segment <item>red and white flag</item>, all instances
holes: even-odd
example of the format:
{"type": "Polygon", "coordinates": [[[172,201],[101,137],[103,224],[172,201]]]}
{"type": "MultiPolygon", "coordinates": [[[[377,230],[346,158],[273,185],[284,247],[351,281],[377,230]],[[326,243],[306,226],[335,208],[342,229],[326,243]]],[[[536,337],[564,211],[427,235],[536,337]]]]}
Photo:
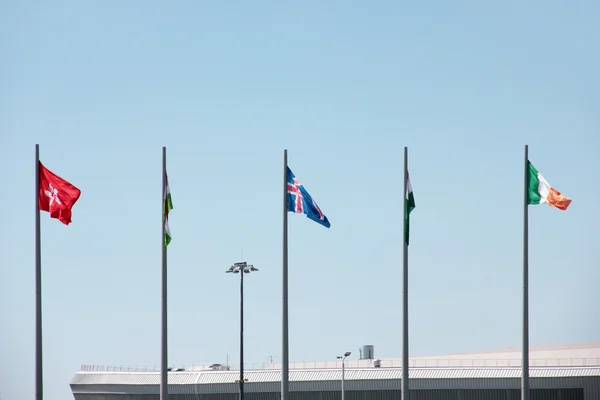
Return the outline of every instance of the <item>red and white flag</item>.
{"type": "Polygon", "coordinates": [[[71,209],[79,198],[81,193],[80,190],[67,181],[56,175],[45,167],[40,161],[39,164],[39,209],[50,213],[51,218],[56,218],[66,225],[71,224],[71,209]]]}

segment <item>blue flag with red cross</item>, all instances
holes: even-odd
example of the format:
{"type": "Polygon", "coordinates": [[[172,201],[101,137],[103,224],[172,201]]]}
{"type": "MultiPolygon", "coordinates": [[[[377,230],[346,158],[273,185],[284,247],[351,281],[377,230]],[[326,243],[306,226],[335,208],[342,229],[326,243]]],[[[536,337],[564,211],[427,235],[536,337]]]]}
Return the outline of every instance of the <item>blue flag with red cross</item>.
{"type": "Polygon", "coordinates": [[[310,219],[330,229],[330,223],[317,204],[293,173],[288,166],[287,171],[287,208],[289,212],[304,214],[310,219]]]}

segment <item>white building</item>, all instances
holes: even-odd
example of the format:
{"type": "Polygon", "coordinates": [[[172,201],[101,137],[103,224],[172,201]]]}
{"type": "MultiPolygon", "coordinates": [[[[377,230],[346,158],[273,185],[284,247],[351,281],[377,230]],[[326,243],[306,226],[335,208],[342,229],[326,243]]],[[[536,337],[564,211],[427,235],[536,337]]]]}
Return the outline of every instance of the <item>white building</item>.
{"type": "MultiPolygon", "coordinates": [[[[496,400],[520,400],[521,355],[519,347],[496,350],[431,357],[410,357],[410,374],[411,400],[496,400]]],[[[532,390],[531,400],[600,400],[600,342],[553,346],[531,346],[530,351],[530,386],[532,390]]],[[[70,384],[76,400],[159,400],[159,370],[127,367],[84,366],[75,375],[70,384]]],[[[401,359],[373,359],[346,360],[345,385],[345,400],[390,400],[399,398],[401,377],[401,359]]],[[[169,372],[169,398],[175,400],[237,400],[239,372],[216,366],[188,366],[185,370],[169,372]]],[[[290,400],[339,400],[342,379],[341,362],[330,361],[326,362],[303,362],[290,364],[290,400]]],[[[270,364],[244,372],[246,400],[276,400],[280,399],[281,377],[280,364],[270,364]]]]}

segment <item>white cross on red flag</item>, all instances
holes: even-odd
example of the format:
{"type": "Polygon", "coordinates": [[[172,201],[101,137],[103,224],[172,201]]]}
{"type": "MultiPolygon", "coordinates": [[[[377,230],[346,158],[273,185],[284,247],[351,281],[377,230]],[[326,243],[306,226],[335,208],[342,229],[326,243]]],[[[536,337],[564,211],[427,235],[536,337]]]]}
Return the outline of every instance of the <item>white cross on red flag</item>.
{"type": "Polygon", "coordinates": [[[67,226],[71,221],[71,209],[79,198],[81,193],[80,190],[67,181],[56,175],[45,167],[40,161],[39,164],[39,210],[49,212],[51,217],[59,220],[67,226]]]}

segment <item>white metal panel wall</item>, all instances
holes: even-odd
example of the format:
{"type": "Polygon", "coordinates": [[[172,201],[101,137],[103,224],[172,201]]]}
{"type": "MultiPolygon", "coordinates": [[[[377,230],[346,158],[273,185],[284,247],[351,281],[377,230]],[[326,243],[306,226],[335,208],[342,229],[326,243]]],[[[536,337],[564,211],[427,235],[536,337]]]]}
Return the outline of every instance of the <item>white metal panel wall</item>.
{"type": "MultiPolygon", "coordinates": [[[[411,379],[411,389],[416,390],[447,389],[519,389],[521,380],[517,378],[491,379],[411,379]]],[[[80,385],[72,384],[73,395],[81,394],[94,395],[122,394],[137,395],[136,400],[149,400],[151,395],[159,394],[159,385],[105,385],[101,384],[93,385],[80,385]]],[[[581,377],[579,378],[532,378],[531,383],[531,389],[546,388],[583,388],[587,399],[600,399],[600,377],[581,377]]],[[[236,400],[239,386],[235,384],[194,385],[170,385],[169,390],[170,394],[195,395],[197,400],[206,396],[213,400],[221,396],[228,400],[236,400]]],[[[347,381],[346,389],[348,393],[363,391],[376,392],[393,392],[399,390],[401,381],[397,379],[383,380],[347,381]]],[[[300,396],[309,395],[314,399],[314,393],[340,393],[340,381],[304,382],[290,382],[290,390],[300,396]]],[[[250,395],[275,394],[280,393],[280,383],[276,382],[246,383],[245,388],[250,400],[250,395]]],[[[92,399],[99,400],[98,396],[92,399]]]]}
{"type": "MultiPolygon", "coordinates": [[[[420,390],[411,391],[411,399],[420,400],[520,400],[518,389],[484,389],[477,391],[462,389],[446,390],[440,389],[418,391],[420,390]]],[[[377,391],[373,392],[365,391],[347,392],[347,400],[397,400],[400,395],[400,390],[393,391],[377,391]]],[[[159,394],[147,395],[99,395],[76,395],[76,400],[159,400],[159,394]]],[[[339,400],[340,392],[290,392],[290,400],[339,400]]],[[[532,395],[532,400],[590,400],[590,396],[585,398],[580,389],[578,394],[568,393],[563,390],[561,397],[556,393],[542,393],[534,391],[532,395]]],[[[169,395],[170,400],[232,400],[237,399],[238,394],[214,394],[210,395],[169,395]]],[[[280,400],[279,393],[248,393],[248,400],[280,400]]],[[[591,400],[598,400],[592,396],[591,400]]]]}

